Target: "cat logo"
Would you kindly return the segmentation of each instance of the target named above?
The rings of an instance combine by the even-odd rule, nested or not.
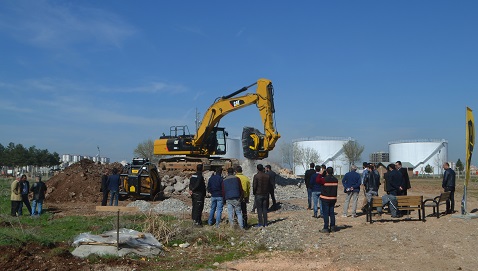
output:
[[[232,107],[237,107],[243,105],[245,102],[242,100],[231,100],[230,103]]]

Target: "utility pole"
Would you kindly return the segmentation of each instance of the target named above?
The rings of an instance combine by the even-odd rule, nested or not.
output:
[[[196,133],[197,134],[200,123],[200,122],[199,118],[200,114],[197,109],[196,107],[195,119]]]
[[[101,162],[100,149],[98,144],[97,146],[98,152],[98,162],[102,163]]]

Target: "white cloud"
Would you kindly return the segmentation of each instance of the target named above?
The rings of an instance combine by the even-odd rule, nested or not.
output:
[[[90,8],[81,7],[77,5],[47,1],[13,1],[0,14],[0,31],[4,32],[15,37],[16,39],[39,47],[55,49],[73,45],[80,43],[97,43],[110,46],[121,47],[122,42],[136,33],[136,29],[121,18],[114,14],[103,10]]]

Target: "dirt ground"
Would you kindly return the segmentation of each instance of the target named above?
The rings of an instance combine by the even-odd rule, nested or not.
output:
[[[243,259],[222,264],[223,270],[293,270],[297,271],[314,270],[464,270],[478,270],[478,252],[476,248],[478,240],[478,219],[469,219],[459,218],[458,212],[453,215],[448,214],[439,218],[428,216],[432,211],[431,207],[426,209],[427,214],[426,222],[417,221],[418,216],[414,211],[411,216],[412,220],[394,219],[387,215],[383,216],[384,220],[371,224],[367,223],[364,214],[356,218],[349,217],[345,218],[341,217],[343,207],[339,205],[336,209],[337,226],[341,229],[337,232],[328,234],[318,233],[323,224],[320,219],[311,228],[309,232],[303,232],[306,237],[303,243],[303,251],[277,251],[269,252],[258,255],[253,259]],[[409,191],[409,195],[424,195],[424,198],[432,198],[440,193],[440,179],[428,181],[412,181],[413,189]],[[307,221],[312,219],[310,211],[282,214],[271,213],[271,220],[278,216]],[[469,196],[467,202],[469,212],[477,215],[478,202],[476,197]],[[455,194],[455,209],[460,211],[460,204],[463,194],[458,190]],[[339,193],[338,205],[343,204],[344,196]],[[477,184],[473,183],[470,187],[476,188]]]
[[[387,215],[383,216],[384,220],[369,224],[363,214],[356,218],[349,217],[345,218],[341,217],[344,194],[339,192],[339,197],[336,208],[338,232],[327,234],[319,233],[323,223],[321,219],[311,218],[312,212],[305,209],[307,199],[277,200],[303,207],[303,210],[270,212],[269,219],[280,221],[264,230],[271,232],[277,227],[282,227],[281,220],[294,221],[308,226],[299,234],[304,237],[295,241],[300,249],[284,250],[279,247],[267,252],[234,261],[219,264],[216,270],[292,270],[296,271],[311,270],[477,270],[478,254],[476,247],[478,239],[478,219],[467,219],[459,218],[457,213],[453,215],[446,215],[439,218],[427,216],[426,222],[417,221],[418,216],[416,212],[412,212],[412,220],[392,219]],[[116,258],[101,258],[93,261],[72,256],[68,244],[64,243],[51,248],[27,244],[20,248],[4,248],[0,262],[3,270],[162,270],[163,264],[140,259]],[[76,191],[74,196],[60,198],[53,193],[45,205],[55,216],[78,215],[101,215],[92,211],[98,203],[99,191],[93,195],[82,195],[81,199],[88,198],[92,201],[79,204],[75,202],[80,198]],[[412,188],[409,195],[422,195],[426,198],[432,198],[441,192],[440,179],[420,180],[412,180]],[[171,248],[167,253],[167,258],[176,257],[181,262],[196,256],[198,250]],[[468,211],[478,214],[478,205],[477,192],[468,195]],[[459,183],[455,197],[455,209],[459,211],[463,184]],[[249,229],[243,234],[254,238],[254,232],[260,229]],[[91,178],[92,187],[100,188],[96,178]],[[478,192],[478,183],[470,183],[470,189]],[[427,215],[432,212],[432,208],[426,209]],[[130,202],[122,201],[119,205],[125,205]],[[364,199],[362,194],[359,199],[359,204]]]

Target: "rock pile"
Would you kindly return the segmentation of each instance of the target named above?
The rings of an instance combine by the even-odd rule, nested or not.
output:
[[[46,197],[48,201],[57,203],[66,202],[85,202],[100,203],[102,195],[100,192],[101,180],[102,174],[106,171],[111,173],[112,169],[116,167],[121,171],[123,167],[120,163],[104,164],[98,164],[90,160],[85,159],[70,166],[48,180],[47,184],[48,188]],[[161,183],[164,187],[164,194],[166,198],[178,196],[184,196],[188,195],[189,180],[193,172],[169,171],[160,171]],[[276,182],[278,187],[297,186],[302,181],[287,171],[273,164],[271,168],[278,173]],[[253,177],[256,172],[256,162],[252,161],[245,161],[242,165],[244,175],[250,178],[252,184]],[[205,171],[203,173],[206,183],[213,173],[212,171]],[[275,194],[283,198],[282,189],[277,189]],[[254,197],[251,194],[251,203]],[[204,209],[208,210],[209,205]]]

